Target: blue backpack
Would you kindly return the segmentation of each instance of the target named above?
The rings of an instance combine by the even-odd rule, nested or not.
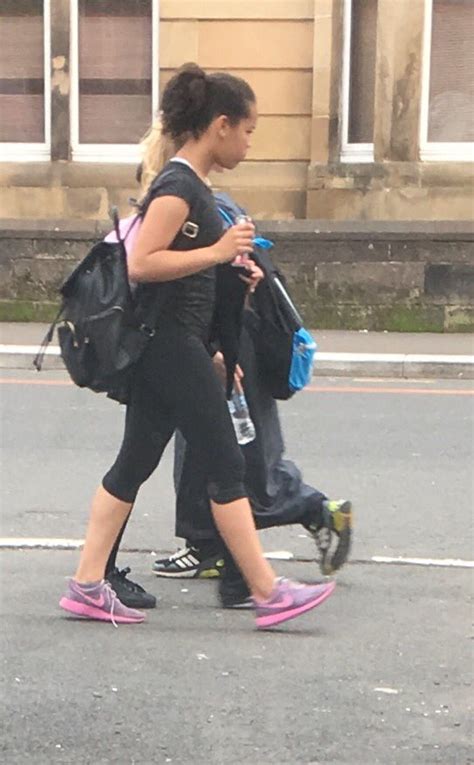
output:
[[[317,345],[309,332],[304,328],[302,319],[288,293],[283,275],[277,270],[268,252],[273,246],[273,242],[257,236],[254,240],[254,251],[252,257],[263,270],[265,277],[251,297],[251,311],[248,318],[248,327],[254,344],[260,373],[274,399],[286,400],[311,382]],[[232,199],[219,191],[215,196],[219,211],[226,229],[234,224],[237,215],[245,213]]]

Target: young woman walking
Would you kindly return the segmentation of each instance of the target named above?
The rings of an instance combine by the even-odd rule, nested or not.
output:
[[[254,229],[249,223],[231,227],[224,235],[212,193],[205,180],[214,164],[231,170],[245,158],[258,117],[254,93],[245,81],[224,73],[207,75],[193,63],[182,68],[166,86],[162,100],[163,133],[175,141],[184,134],[189,138],[152,185],[146,212],[138,238],[129,259],[129,279],[154,286],[159,308],[156,331],[138,366],[127,411],[124,438],[118,457],[104,478],[94,498],[85,543],[77,571],[59,605],[68,612],[88,618],[119,623],[139,623],[146,615],[123,605],[103,577],[108,556],[136,498],[140,486],[154,471],[175,429],[179,428],[189,445],[200,451],[209,477],[208,490],[214,522],[246,580],[254,600],[257,626],[263,629],[295,617],[323,602],[334,591],[334,582],[310,586],[278,578],[263,555],[243,483],[244,462],[236,440],[223,389],[213,369],[208,345],[215,316],[225,317],[226,295],[216,312],[216,267],[226,269],[225,285],[239,287],[239,270],[227,265],[237,257],[251,254]]]

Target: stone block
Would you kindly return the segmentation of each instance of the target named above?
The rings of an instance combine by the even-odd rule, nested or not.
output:
[[[104,188],[69,188],[64,190],[64,217],[69,218],[83,218],[97,220],[102,220],[108,217],[109,207],[107,190]]]
[[[274,188],[268,188],[263,190],[259,190],[250,188],[235,188],[233,191],[233,196],[238,203],[248,210],[249,214],[258,219],[291,220],[294,218],[303,218],[305,213],[305,191],[289,190]]]
[[[0,187],[0,217],[5,218],[62,218],[67,217],[64,213],[64,190],[60,188],[16,187]]]
[[[414,260],[425,262],[432,264],[464,264],[468,266],[474,262],[474,242],[470,241],[454,241],[444,240],[436,241],[436,234],[425,239],[416,237],[416,241],[411,241],[408,235],[405,241],[393,241],[391,244],[391,252],[394,260],[403,260],[409,257]]]
[[[332,15],[326,15],[318,18],[314,26],[314,48],[313,65],[315,69],[331,69],[332,59]]]
[[[198,21],[174,21],[162,21],[160,25],[160,67],[167,68],[177,68],[189,61],[195,61],[200,63],[198,48]]]
[[[419,263],[369,262],[358,262],[354,263],[318,263],[315,267],[315,287],[318,296],[344,303],[364,302],[374,305],[393,302],[395,297],[399,299],[407,297],[416,298],[422,296],[424,284],[424,264]]]
[[[204,21],[199,23],[199,52],[198,63],[205,67],[223,69],[249,68],[254,69],[311,69],[313,64],[313,26],[312,22],[282,21]]]
[[[318,116],[311,119],[311,163],[327,163],[329,155],[329,129],[330,121],[329,116]]]
[[[470,156],[466,153],[466,162],[423,162],[418,165],[422,184],[423,186],[443,188],[454,187],[466,187],[472,192],[474,185],[474,172],[472,160],[472,155]]]
[[[160,14],[162,19],[222,19],[226,20],[235,19],[312,19],[314,0],[178,0],[160,0]]]
[[[314,117],[328,117],[331,110],[331,68],[315,68],[313,71],[313,97],[312,112]]]
[[[450,332],[474,332],[474,307],[465,305],[461,306],[446,306],[444,310],[444,330]]]
[[[242,163],[231,172],[217,173],[210,174],[213,186],[220,189],[248,188],[262,190],[262,174],[265,179],[265,189],[279,188],[289,190],[296,190],[306,192],[307,162],[287,161],[273,162],[269,161],[257,162],[248,160]]]
[[[437,300],[445,301],[449,303],[470,303],[474,304],[474,263],[463,265],[446,263],[442,264],[427,264],[425,274],[425,293]]]
[[[411,220],[440,221],[472,220],[473,214],[473,201],[468,189],[427,189],[412,187],[397,188],[369,189],[363,191],[359,189],[320,189],[312,188],[308,189],[307,218],[326,218],[332,220],[345,220],[407,221]]]
[[[267,116],[260,119],[257,130],[252,139],[252,146],[248,154],[248,160],[294,160],[298,161],[309,160],[310,152],[310,141],[311,117],[271,117]]]

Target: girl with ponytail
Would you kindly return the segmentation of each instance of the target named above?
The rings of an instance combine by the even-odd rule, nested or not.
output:
[[[127,410],[124,438],[115,463],[106,474],[93,500],[88,530],[78,569],[59,605],[74,615],[105,621],[133,623],[144,621],[144,613],[123,605],[104,578],[106,562],[113,545],[129,515],[141,484],[153,473],[175,429],[179,428],[189,445],[199,451],[208,476],[208,493],[214,521],[247,583],[254,600],[257,628],[269,628],[317,606],[333,592],[334,582],[311,586],[277,578],[260,546],[244,484],[244,461],[236,439],[223,389],[213,369],[210,351],[211,342],[217,340],[223,348],[236,331],[232,324],[242,310],[247,287],[231,264],[237,257],[244,258],[251,285],[260,276],[249,256],[253,249],[254,226],[249,222],[234,225],[223,234],[221,219],[206,179],[214,164],[230,170],[245,158],[257,120],[256,96],[245,81],[226,73],[207,74],[194,63],[184,66],[166,85],[161,104],[162,136],[173,143],[185,140],[178,151],[153,181],[147,195],[143,222],[128,263],[130,279],[147,286],[158,306],[155,333],[137,368]],[[228,378],[233,376],[233,359],[226,359]]]

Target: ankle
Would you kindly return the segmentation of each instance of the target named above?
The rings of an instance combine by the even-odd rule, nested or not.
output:
[[[86,590],[89,589],[93,589],[101,585],[103,581],[102,579],[94,580],[88,581],[90,580],[78,579],[77,577],[73,577],[72,581],[79,587]]]
[[[91,585],[99,582],[104,579],[104,572],[95,570],[95,571],[84,570],[80,566],[73,577],[74,581],[80,584]]]
[[[276,583],[277,579],[275,578],[269,583],[263,586],[259,585],[258,587],[252,588],[251,592],[254,599],[258,602],[266,601],[270,598],[275,588]]]

